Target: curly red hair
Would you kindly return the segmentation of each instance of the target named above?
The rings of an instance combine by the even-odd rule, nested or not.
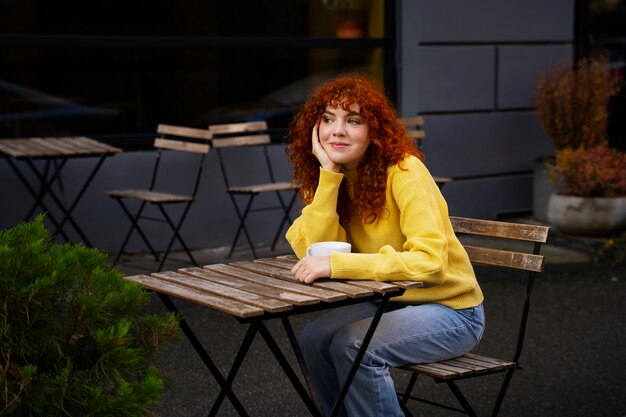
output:
[[[423,155],[415,146],[413,140],[409,138],[405,127],[397,121],[397,111],[377,83],[367,76],[358,74],[347,74],[326,82],[315,89],[294,119],[290,126],[289,138],[291,142],[286,151],[293,164],[294,170],[294,180],[301,185],[300,195],[306,204],[311,202],[318,185],[320,164],[312,152],[311,136],[313,127],[320,119],[328,106],[348,110],[355,102],[360,108],[360,114],[369,127],[370,145],[357,169],[358,179],[354,189],[354,203],[350,200],[344,182],[340,188],[337,211],[342,224],[347,224],[354,214],[358,214],[365,223],[373,223],[380,214],[384,205],[388,167],[398,163],[408,155],[414,155],[423,160]]]

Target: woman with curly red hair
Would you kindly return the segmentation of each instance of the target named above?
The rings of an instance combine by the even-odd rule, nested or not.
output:
[[[301,195],[306,205],[285,235],[300,260],[291,270],[299,281],[310,283],[322,277],[387,281],[410,280],[424,282],[424,288],[411,289],[393,300],[380,322],[344,402],[343,416],[403,416],[388,368],[411,363],[427,363],[460,356],[473,348],[481,338],[484,329],[483,296],[464,248],[454,234],[448,215],[447,204],[423,162],[423,155],[414,146],[405,129],[397,120],[397,113],[379,86],[367,76],[348,74],[327,82],[313,92],[291,125],[288,154],[294,165],[294,179],[301,184]],[[299,337],[299,343],[324,413],[329,414],[349,371],[366,330],[377,307],[374,303],[363,303],[333,310],[307,325]],[[330,256],[306,256],[307,248],[313,243],[323,241],[343,241],[352,244],[352,253],[333,252]]]

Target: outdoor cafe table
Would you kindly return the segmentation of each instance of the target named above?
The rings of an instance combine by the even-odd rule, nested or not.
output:
[[[63,229],[65,224],[69,222],[87,246],[92,246],[86,236],[72,217],[72,213],[103,163],[106,157],[123,151],[122,150],[104,143],[85,137],[43,137],[37,138],[0,139],[0,155],[4,156],[10,166],[35,200],[34,204],[24,217],[24,220],[29,220],[39,206],[47,213],[46,218],[50,220],[57,229],[52,234],[60,233],[67,241],[71,240]],[[86,172],[85,179],[82,186],[69,204],[65,204],[55,191],[53,186],[56,182],[60,187],[62,183],[61,172],[70,158],[84,158],[93,157],[97,158],[96,162],[90,171]],[[58,221],[43,198],[49,195],[61,212],[62,218]],[[16,161],[24,161],[26,165],[36,177],[31,181],[19,168],[25,164],[17,164]],[[44,164],[37,164],[36,161],[44,161]]]
[[[406,289],[423,286],[421,282],[382,282],[363,280],[353,280],[321,279],[310,285],[299,283],[290,271],[297,260],[293,255],[279,257],[187,268],[171,271],[156,272],[149,275],[137,275],[124,277],[127,281],[134,282],[157,293],[169,311],[174,312],[180,316],[179,326],[222,389],[210,410],[209,416],[215,416],[226,396],[241,416],[249,416],[231,388],[235,377],[257,333],[260,334],[311,414],[320,417],[319,403],[310,387],[310,378],[288,316],[376,300],[380,305],[365,335],[360,349],[331,414],[333,416],[337,414],[385,308],[390,298],[403,294]],[[228,373],[223,376],[172,300],[170,296],[228,314],[249,327]],[[272,319],[280,319],[309,391],[305,388],[266,326],[265,322]]]

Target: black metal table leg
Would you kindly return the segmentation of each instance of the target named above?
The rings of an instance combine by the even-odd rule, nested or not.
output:
[[[342,389],[335,403],[331,412],[330,417],[336,416],[341,407],[356,373],[357,372],[368,346],[382,316],[391,296],[387,293],[383,297],[366,333],[362,342],[361,347],[357,353],[354,364],[353,364]]]
[[[241,416],[249,416],[236,396],[230,387],[232,382],[228,383],[221,373],[188,324],[168,295],[156,292],[168,310],[176,314],[180,317],[179,326],[187,338],[210,372],[216,380],[222,389],[220,395],[224,394],[228,397],[234,407]],[[252,331],[249,329],[246,337]]]

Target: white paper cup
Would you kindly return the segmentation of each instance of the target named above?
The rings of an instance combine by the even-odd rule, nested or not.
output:
[[[330,256],[332,252],[338,252],[351,253],[351,245],[350,243],[335,241],[326,241],[314,243],[307,249],[306,254],[308,256]]]

